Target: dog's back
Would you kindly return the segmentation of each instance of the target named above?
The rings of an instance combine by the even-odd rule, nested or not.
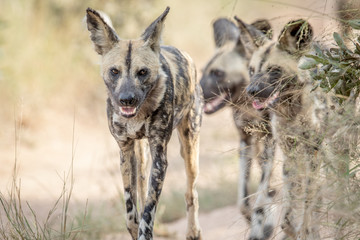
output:
[[[197,91],[201,95],[201,90],[198,85],[196,74],[196,69],[192,59],[186,52],[183,52],[174,47],[170,46],[161,46],[161,60],[163,72],[167,75],[167,80],[170,88],[173,88],[174,94],[173,104],[174,110],[174,118],[173,127],[175,128],[184,115],[186,115],[194,101],[200,101],[200,99],[194,99],[194,95]],[[200,102],[197,104],[201,104]]]

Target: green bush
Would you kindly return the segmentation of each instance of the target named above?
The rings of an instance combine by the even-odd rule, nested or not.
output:
[[[315,88],[320,87],[325,91],[333,93],[337,102],[341,104],[350,97],[358,95],[360,88],[360,36],[355,40],[348,39],[354,46],[354,51],[347,47],[343,39],[339,33],[334,32],[333,35],[336,45],[329,49],[323,49],[316,45],[314,45],[314,49],[315,53],[306,55],[307,59],[299,67],[304,70],[311,70],[310,73],[313,80]],[[348,20],[347,23],[355,29],[360,29],[360,20]]]

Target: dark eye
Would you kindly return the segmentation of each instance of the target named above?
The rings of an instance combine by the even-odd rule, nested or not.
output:
[[[139,70],[137,74],[139,77],[144,77],[148,74],[148,70],[144,68],[144,69]]]
[[[115,68],[111,68],[110,71],[111,76],[113,77],[117,77],[120,73],[120,71],[119,70]]]
[[[250,67],[249,70],[249,75],[250,77],[253,76],[255,71],[253,67]]]
[[[225,72],[221,70],[215,69],[214,69],[210,71],[210,75],[215,77],[218,78],[223,78],[225,74]]]

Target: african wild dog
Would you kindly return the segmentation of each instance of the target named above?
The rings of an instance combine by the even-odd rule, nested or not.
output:
[[[240,137],[240,149],[238,195],[238,205],[242,213],[251,225],[250,239],[266,239],[270,237],[273,231],[272,209],[271,205],[275,191],[270,189],[270,179],[272,171],[274,148],[270,125],[269,124],[269,113],[266,111],[259,112],[252,108],[250,99],[244,90],[249,83],[248,67],[249,61],[253,51],[260,46],[266,37],[261,31],[268,32],[271,28],[269,23],[264,20],[258,21],[251,25],[247,25],[237,18],[238,26],[231,21],[225,18],[219,18],[213,24],[214,37],[216,48],[215,53],[204,68],[203,75],[200,82],[203,89],[205,102],[204,111],[208,114],[212,114],[227,105],[232,108],[234,121]],[[254,206],[250,207],[248,191],[250,172],[252,161],[258,157],[262,170],[261,182],[258,189]]]
[[[109,128],[120,149],[120,161],[127,215],[127,226],[132,238],[141,240],[153,238],[153,227],[156,209],[162,188],[168,163],[167,158],[167,145],[174,128],[177,128],[181,146],[181,154],[184,159],[187,177],[187,186],[186,199],[188,219],[187,239],[201,239],[200,229],[198,221],[198,196],[195,188],[198,172],[199,134],[202,110],[202,93],[201,88],[196,79],[196,70],[191,58],[186,54],[173,47],[159,45],[164,21],[169,11],[169,7],[146,29],[139,39],[131,40],[120,39],[111,25],[95,10],[87,8],[87,24],[96,52],[102,56],[102,68],[101,73],[108,90],[107,111]],[[144,189],[140,189],[141,202],[140,218],[137,209],[137,183],[142,176],[137,176],[137,170],[143,171],[143,158],[137,160],[134,153],[134,146],[140,146],[144,144],[135,145],[142,139],[148,139],[152,162],[146,201],[144,197]],[[144,188],[144,184],[139,184]]]
[[[318,221],[316,211],[316,207],[321,199],[317,196],[318,184],[316,180],[320,165],[316,156],[322,139],[320,129],[320,120],[326,116],[326,100],[320,90],[311,91],[312,86],[311,79],[297,68],[302,56],[311,46],[313,31],[311,26],[304,20],[290,21],[282,31],[277,41],[267,43],[254,52],[249,67],[251,82],[246,91],[254,98],[252,106],[256,109],[268,108],[273,113],[272,124],[275,141],[281,148],[284,154],[283,174],[284,186],[284,215],[282,227],[287,235],[295,239],[320,239],[318,228]]]

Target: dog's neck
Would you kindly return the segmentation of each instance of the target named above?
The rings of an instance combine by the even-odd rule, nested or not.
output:
[[[307,84],[299,83],[297,80],[294,84],[296,85],[288,86],[284,89],[283,89],[277,104],[275,108],[275,114],[280,118],[286,121],[294,121],[299,115],[303,114],[304,110],[306,111],[307,104],[304,103],[304,94],[306,94],[307,88]]]

